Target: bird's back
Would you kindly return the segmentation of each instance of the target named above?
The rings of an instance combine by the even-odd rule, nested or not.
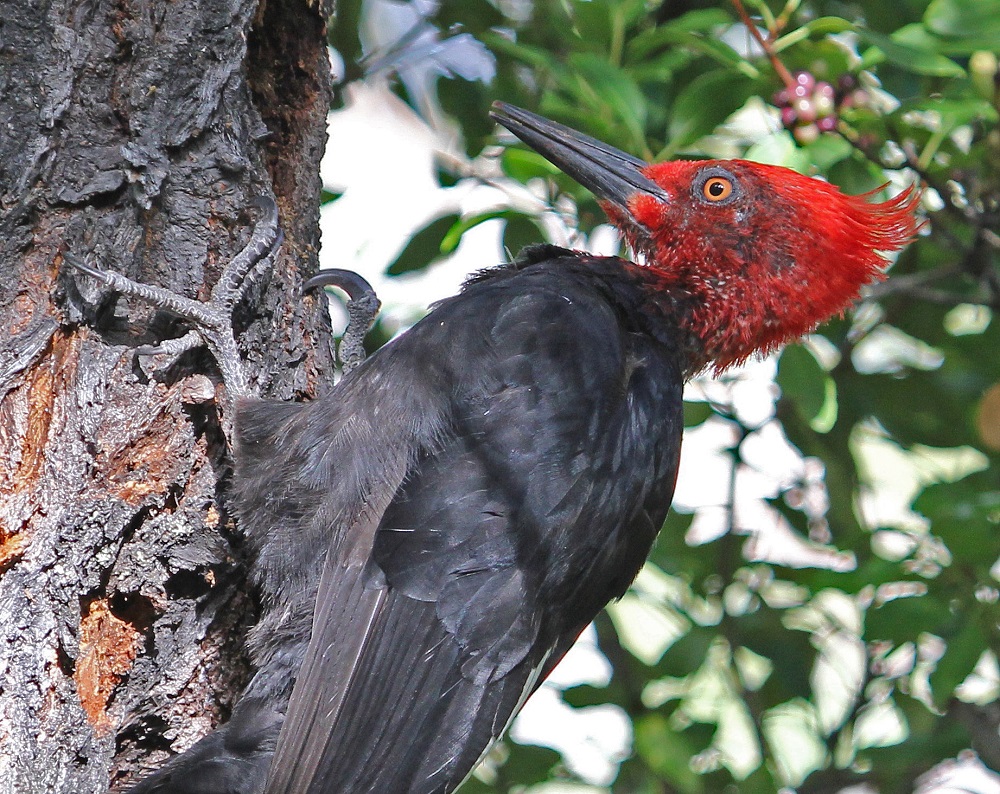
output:
[[[480,278],[378,354],[330,397],[340,402],[327,410],[352,414],[356,437],[370,443],[381,416],[396,427],[415,424],[397,402],[433,405],[434,420],[416,427],[403,454],[389,461],[398,487],[373,501],[385,504],[357,535],[334,545],[326,562],[308,658],[299,679],[271,774],[279,779],[269,791],[433,794],[454,790],[524,701],[605,602],[623,593],[643,562],[670,502],[680,441],[681,375],[674,351],[624,320],[629,309],[603,287],[606,271],[635,265],[560,253]],[[314,506],[318,521],[341,513],[342,491],[335,487]],[[361,405],[351,392],[374,380],[382,390]],[[294,422],[317,426],[308,414],[328,407],[315,403]],[[369,454],[369,448],[343,448],[336,456]],[[330,538],[337,529],[313,526]]]

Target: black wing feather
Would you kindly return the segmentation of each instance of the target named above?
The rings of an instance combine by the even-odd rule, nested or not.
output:
[[[624,326],[608,298],[586,279],[539,267],[477,282],[459,299],[446,302],[392,346],[391,358],[377,356],[356,373],[388,377],[423,368],[427,383],[396,383],[403,389],[429,388],[449,400],[436,441],[411,444],[416,451],[371,536],[368,529],[334,547],[323,574],[308,661],[301,669],[266,791],[272,794],[444,794],[455,789],[570,643],[608,600],[621,594],[639,569],[670,502],[679,451],[681,378],[674,355]]]

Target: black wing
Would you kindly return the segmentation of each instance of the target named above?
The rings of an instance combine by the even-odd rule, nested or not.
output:
[[[443,405],[439,437],[419,448],[387,505],[373,493],[367,510],[331,552],[322,577],[309,652],[300,671],[271,770],[269,794],[431,794],[454,791],[559,657],[604,604],[624,591],[641,565],[670,503],[680,444],[681,377],[673,357],[642,335],[626,331],[606,298],[582,279],[541,267],[476,283],[460,297],[447,302],[363,369],[386,385],[431,392],[428,403]],[[405,372],[423,372],[415,383]]]

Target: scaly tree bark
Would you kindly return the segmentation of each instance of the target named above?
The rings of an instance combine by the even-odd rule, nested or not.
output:
[[[226,516],[224,490],[228,464],[217,405],[224,401],[213,359],[194,350],[150,373],[137,360],[133,348],[183,333],[177,319],[123,298],[66,264],[72,258],[204,299],[226,261],[245,244],[258,214],[252,197],[274,193],[286,239],[270,279],[251,289],[238,314],[239,344],[259,393],[287,400],[312,396],[333,374],[324,301],[299,296],[299,284],[317,267],[319,176],[331,90],[325,43],[326,7],[308,0],[98,0],[0,0],[0,328],[0,792],[85,794],[113,789],[192,743],[220,720],[247,676],[241,641],[255,606],[244,585],[239,533]]]

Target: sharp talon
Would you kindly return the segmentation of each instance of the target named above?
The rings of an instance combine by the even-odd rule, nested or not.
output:
[[[374,322],[380,307],[380,303],[374,290],[367,280],[355,272],[341,269],[329,269],[321,272],[304,283],[303,293],[318,287],[335,286],[345,291],[350,299],[347,304],[349,320],[340,345],[340,357],[345,375],[365,360],[365,352],[363,344],[365,335]]]
[[[374,299],[377,303],[377,297],[374,290],[368,281],[355,272],[342,269],[327,269],[309,279],[303,284],[303,293],[318,287],[333,286],[339,287],[347,293],[352,301],[358,301],[365,298]]]
[[[77,259],[73,254],[65,253],[63,258],[65,262],[74,268],[87,274],[105,283],[109,281],[108,275],[104,272],[90,266]]]

